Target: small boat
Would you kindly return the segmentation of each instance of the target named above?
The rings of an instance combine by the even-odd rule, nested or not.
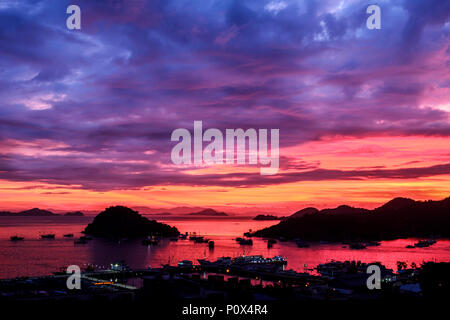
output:
[[[419,242],[418,242],[413,246],[421,248],[424,247],[428,247],[436,243],[436,240],[419,240]]]
[[[350,249],[354,249],[358,250],[362,249],[366,249],[367,246],[365,244],[357,242],[353,243],[352,242],[349,246]]]
[[[127,265],[126,265],[125,261],[122,260],[122,261],[110,264],[111,266],[110,270],[114,271],[119,272],[129,271],[130,269],[131,268]]]
[[[63,237],[70,238],[74,237],[74,234],[70,233],[71,234],[64,234]]]
[[[145,246],[154,245],[158,245],[159,243],[159,241],[157,239],[153,238],[147,238],[142,240],[142,245],[147,245]]]
[[[209,241],[208,243],[208,247],[211,249],[213,249],[215,245],[214,241]]]
[[[43,234],[42,236],[41,234],[41,239],[55,239],[55,234]]]
[[[24,240],[24,237],[20,237],[16,235],[17,236],[11,236],[10,239],[12,241],[20,241]]]
[[[196,239],[193,241],[196,243],[208,243],[209,241],[209,240],[202,237],[200,237]]]
[[[276,243],[276,240],[273,239],[269,239],[267,243],[267,247],[270,248],[271,248],[274,246],[272,245]]]

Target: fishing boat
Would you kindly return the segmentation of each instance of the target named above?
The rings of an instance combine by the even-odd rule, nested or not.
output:
[[[367,246],[380,246],[381,244],[380,242],[376,241],[368,241],[364,243],[366,247]]]
[[[41,234],[41,239],[55,239],[55,234],[43,234],[42,236]]]
[[[76,240],[75,239],[74,244],[86,244],[87,242],[87,240],[83,239],[82,240],[81,238]]]
[[[15,236],[11,236],[10,239],[12,241],[20,241],[24,240],[24,237],[20,237],[16,235]]]
[[[415,244],[413,245],[416,247],[428,247],[436,243],[436,240],[432,239],[428,239],[426,240],[420,240]]]

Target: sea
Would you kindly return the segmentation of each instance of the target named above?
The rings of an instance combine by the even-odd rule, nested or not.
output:
[[[49,275],[70,265],[86,266],[93,265],[98,269],[109,268],[112,263],[123,261],[130,267],[138,269],[161,266],[165,264],[175,265],[182,260],[190,260],[197,264],[197,259],[215,260],[220,257],[235,257],[245,255],[262,255],[266,257],[283,256],[288,262],[286,268],[302,272],[314,272],[312,269],[321,263],[350,260],[365,262],[380,262],[389,268],[397,270],[397,261],[405,262],[409,265],[414,262],[418,265],[427,261],[450,262],[450,240],[440,240],[430,247],[409,249],[405,246],[414,244],[420,239],[401,239],[389,241],[382,241],[380,246],[372,247],[362,250],[353,250],[340,243],[311,243],[310,248],[298,248],[294,242],[277,242],[270,250],[265,239],[253,238],[253,246],[243,246],[235,241],[235,237],[241,237],[245,231],[258,230],[278,223],[278,221],[255,221],[248,217],[216,217],[212,218],[177,216],[158,217],[157,220],[177,227],[181,233],[195,233],[216,242],[214,249],[209,249],[207,243],[197,243],[187,240],[170,241],[169,239],[161,241],[157,246],[143,246],[140,240],[125,239],[121,241],[115,241],[95,238],[85,244],[75,244],[74,239],[81,236],[85,226],[93,220],[93,216],[76,217],[54,216],[52,217],[0,217],[0,279],[33,276]],[[55,233],[55,239],[41,239],[40,234]],[[24,236],[24,241],[10,242],[10,236]],[[75,238],[66,238],[62,236],[73,232]],[[154,215],[147,218],[155,219]]]

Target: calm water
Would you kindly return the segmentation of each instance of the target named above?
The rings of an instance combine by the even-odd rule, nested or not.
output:
[[[31,275],[45,275],[71,264],[83,265],[90,263],[106,267],[112,262],[123,260],[133,268],[156,267],[167,263],[174,264],[183,259],[195,261],[201,258],[214,259],[224,256],[232,256],[261,254],[265,256],[281,255],[288,258],[288,268],[300,271],[305,271],[305,264],[308,268],[332,260],[359,260],[365,262],[379,261],[391,268],[396,269],[396,261],[403,261],[419,263],[426,261],[450,261],[450,240],[441,240],[436,244],[427,248],[405,249],[406,245],[415,243],[415,239],[404,239],[392,241],[385,241],[378,247],[370,247],[365,250],[350,250],[339,244],[314,244],[309,248],[299,248],[293,243],[278,243],[268,250],[265,240],[254,239],[254,246],[240,246],[234,239],[250,229],[256,230],[277,223],[277,221],[256,221],[240,218],[219,218],[211,220],[170,217],[158,220],[175,226],[182,232],[195,232],[216,241],[214,250],[209,250],[206,244],[196,244],[190,241],[180,240],[176,242],[162,241],[158,246],[148,247],[141,245],[140,241],[124,241],[120,243],[98,239],[89,242],[83,245],[74,245],[73,240],[61,237],[67,233],[74,233],[77,237],[93,217],[32,217],[22,218],[0,217],[0,278],[7,278]],[[56,233],[56,240],[40,240],[39,235],[46,233]],[[25,236],[25,241],[11,242],[8,238],[13,235]]]

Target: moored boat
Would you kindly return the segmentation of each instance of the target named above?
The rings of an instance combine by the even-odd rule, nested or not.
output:
[[[157,245],[159,244],[159,240],[155,238],[151,237],[147,238],[142,240],[142,244],[147,246],[152,245]]]
[[[16,236],[11,236],[10,239],[12,241],[20,241],[24,240],[24,237],[22,237],[15,235]]]
[[[358,242],[353,242],[355,243],[350,243],[349,248],[352,249],[360,250],[361,249],[366,249],[367,246],[365,244]]]
[[[55,239],[55,234],[43,234],[42,236],[41,234],[41,239]]]

